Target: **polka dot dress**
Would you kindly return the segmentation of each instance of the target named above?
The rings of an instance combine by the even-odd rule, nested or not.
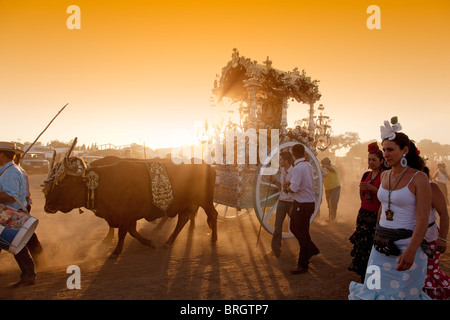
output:
[[[369,258],[367,271],[364,283],[351,282],[349,288],[349,294],[348,298],[351,300],[430,300],[431,298],[422,290],[427,272],[427,256],[420,247],[417,251],[414,261],[410,269],[403,271],[396,270],[398,263],[399,256],[387,256],[373,249]],[[407,245],[399,247],[403,253]],[[369,271],[374,269],[376,272]]]
[[[450,300],[450,277],[441,270],[439,266],[440,258],[440,253],[435,251],[436,249],[436,241],[431,241],[433,242],[429,242],[430,249],[433,251],[434,255],[433,259],[428,259],[427,274],[424,285],[423,290],[430,297],[435,300]]]

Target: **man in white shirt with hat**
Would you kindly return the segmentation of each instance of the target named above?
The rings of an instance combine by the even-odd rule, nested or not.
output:
[[[16,147],[15,143],[5,142],[0,142],[0,203],[15,209],[20,209],[27,206],[27,200],[28,182],[25,174],[13,161],[16,153],[21,152],[21,150]],[[28,248],[25,246],[21,251],[14,256],[21,270],[20,280],[9,287],[13,287],[25,286],[34,284],[36,279],[35,266],[33,260],[30,255]]]

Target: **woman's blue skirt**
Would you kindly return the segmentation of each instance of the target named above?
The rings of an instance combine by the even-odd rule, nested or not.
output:
[[[400,256],[387,256],[377,251],[372,247],[365,278],[364,283],[351,282],[349,288],[349,292],[348,300],[432,300],[429,296],[422,291],[427,272],[427,261],[428,257],[420,247],[417,251],[414,262],[409,270],[401,271],[396,270],[398,262]],[[395,243],[403,253],[409,243],[410,238],[397,241]]]

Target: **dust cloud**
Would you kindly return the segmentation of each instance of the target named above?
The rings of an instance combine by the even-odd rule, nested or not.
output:
[[[44,258],[43,263],[39,265],[39,271],[50,269],[65,267],[72,265],[89,264],[90,266],[101,265],[108,256],[115,244],[117,237],[111,242],[107,243],[103,241],[108,231],[108,225],[104,220],[95,216],[91,211],[86,210],[80,215],[78,208],[68,213],[58,212],[54,214],[46,214],[43,210],[45,199],[40,186],[45,179],[47,175],[29,175],[33,205],[30,213],[40,221],[35,232],[44,249]],[[15,270],[19,270],[12,254],[2,250],[0,255],[1,269],[5,271],[9,269]]]

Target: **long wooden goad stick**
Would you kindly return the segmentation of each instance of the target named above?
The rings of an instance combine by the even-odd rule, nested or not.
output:
[[[22,160],[24,157],[33,146],[38,140],[41,136],[48,128],[51,124],[59,115],[66,107],[68,104],[67,102],[59,111],[47,125],[45,128],[38,136],[35,140],[30,146],[24,153],[21,157]]]

